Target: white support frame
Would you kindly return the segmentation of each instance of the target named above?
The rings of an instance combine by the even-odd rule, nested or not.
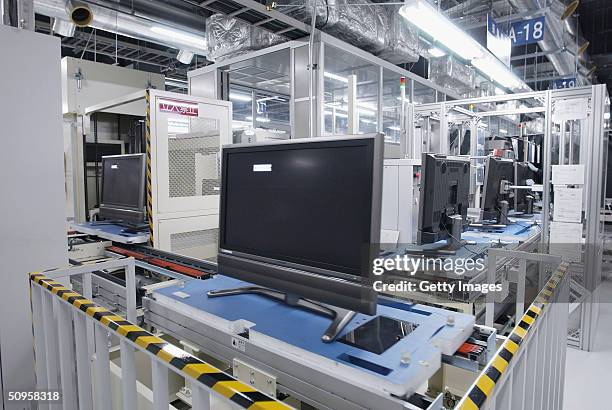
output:
[[[197,410],[210,410],[210,392],[233,408],[262,408],[259,403],[279,409],[291,409],[291,407],[254,389],[193,356],[134,325],[136,319],[128,321],[97,305],[54,280],[80,275],[87,276],[100,269],[125,267],[127,271],[134,268],[134,258],[126,258],[41,273],[31,273],[30,280],[32,304],[34,347],[37,360],[36,367],[37,389],[43,391],[61,391],[61,402],[42,402],[38,407],[43,409],[84,410],[112,410],[112,397],[110,363],[110,336],[118,337],[120,342],[122,395],[121,400],[124,409],[137,409],[136,372],[136,351],[143,353],[151,360],[152,374],[153,410],[167,410],[169,403],[168,371],[171,370],[190,381],[192,392],[192,409]],[[208,380],[219,380],[210,386],[193,375],[218,375]],[[150,343],[155,343],[164,355],[157,355],[147,348]],[[128,278],[128,290],[135,294],[134,277]],[[94,329],[93,339],[87,339],[87,330],[91,325]],[[91,281],[83,280],[84,289],[89,288],[87,293],[91,293]],[[192,368],[176,364],[177,360],[188,363]],[[133,338],[128,337],[129,331],[142,334]],[[95,377],[95,389],[92,389],[92,369]],[[93,345],[95,355],[88,349],[86,345]],[[241,400],[229,400],[239,394]],[[101,314],[98,318],[93,316],[97,313]],[[254,397],[247,393],[257,393]]]
[[[482,410],[562,410],[565,373],[566,350],[566,332],[568,317],[569,277],[566,264],[561,264],[557,270],[525,314],[521,316],[520,320],[508,339],[503,344],[455,408],[457,410],[470,410],[476,408]]]

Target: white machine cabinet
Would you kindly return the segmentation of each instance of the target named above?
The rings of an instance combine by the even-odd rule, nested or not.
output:
[[[381,223],[381,242],[389,245],[414,243],[416,239],[417,220],[419,211],[418,202],[419,195],[418,174],[421,163],[421,159],[386,159],[384,163],[383,182],[383,193]]]
[[[149,198],[153,239],[153,247],[199,258],[210,258],[216,256],[221,172],[221,146],[231,143],[231,102],[154,90],[148,90],[150,154],[150,176],[151,180]]]

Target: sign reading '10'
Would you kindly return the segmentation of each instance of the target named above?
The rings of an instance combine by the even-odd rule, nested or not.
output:
[[[511,23],[508,35],[510,38],[513,46],[523,45],[533,43],[535,43],[544,39],[545,25],[545,16],[525,20],[516,21]]]

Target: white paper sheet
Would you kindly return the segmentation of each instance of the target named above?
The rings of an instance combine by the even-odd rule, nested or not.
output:
[[[555,187],[554,192],[555,193],[554,200],[554,209],[553,218],[555,222],[567,222],[582,223],[583,198],[583,188],[575,188]]]
[[[579,223],[557,222],[551,222],[550,229],[550,254],[561,256],[565,261],[580,261],[582,252],[582,236],[583,226]]]
[[[584,185],[584,165],[552,165],[552,183],[556,185]]]

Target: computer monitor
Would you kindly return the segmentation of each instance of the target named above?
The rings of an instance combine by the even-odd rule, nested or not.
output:
[[[469,205],[470,171],[470,163],[469,159],[438,154],[424,153],[422,157],[422,167],[417,240],[419,244],[427,244],[449,239],[456,242],[460,240],[461,231],[467,222],[467,213]],[[455,229],[453,234],[453,224]]]
[[[139,225],[145,223],[145,183],[146,161],[145,154],[129,154],[125,155],[102,156],[102,192],[99,217],[103,219],[131,225]]]
[[[482,216],[483,220],[495,220],[499,223],[507,223],[508,212],[514,205],[513,197],[515,193],[508,187],[512,185],[515,178],[514,171],[514,161],[510,159],[488,156],[485,166],[485,180],[481,208],[483,212]]]
[[[533,213],[533,204],[534,196],[532,191],[528,189],[515,189],[514,194],[514,207],[515,211],[527,214]],[[535,173],[529,166],[528,162],[515,162],[515,177],[514,181],[516,186],[529,186],[528,180],[532,180],[532,184],[535,179]]]
[[[372,287],[372,260],[379,252],[384,136],[380,134],[293,140],[224,146],[222,153],[222,177],[220,211],[220,236],[218,262],[219,273],[270,289],[254,288],[209,292],[209,296],[223,296],[241,293],[260,293],[311,310],[332,309],[335,322],[322,338],[331,342],[342,326],[348,322],[346,316],[339,314],[333,307],[373,315],[376,311],[376,293]]]

